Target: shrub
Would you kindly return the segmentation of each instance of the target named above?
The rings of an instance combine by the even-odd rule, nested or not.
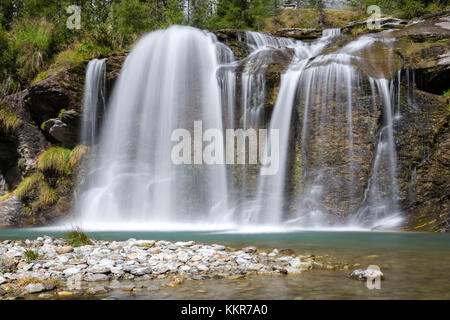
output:
[[[67,243],[73,247],[77,247],[87,245],[91,245],[92,243],[85,233],[84,233],[78,228],[77,228],[72,231],[68,233],[65,234],[64,238],[66,239]]]

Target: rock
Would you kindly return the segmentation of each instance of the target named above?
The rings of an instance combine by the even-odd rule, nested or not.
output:
[[[23,214],[23,205],[21,201],[17,196],[12,194],[5,200],[0,203],[0,228],[12,227],[20,225]],[[1,260],[0,262],[0,273],[1,271]],[[1,148],[1,143],[0,146]]]
[[[255,253],[257,250],[257,248],[253,246],[249,246],[242,249],[242,251],[244,251],[246,253]]]
[[[107,266],[101,265],[96,265],[87,269],[87,273],[88,272],[95,274],[107,274],[111,272],[111,268]]]
[[[73,295],[73,293],[69,291],[61,291],[56,294],[60,295],[58,296],[65,297]]]
[[[294,255],[295,253],[296,252],[292,249],[282,249],[278,252],[280,252],[280,254],[285,255]]]
[[[7,281],[1,274],[0,277],[0,285],[6,283]]]
[[[197,267],[198,270],[202,272],[206,272],[210,269],[209,268],[207,265],[203,264],[199,264]]]
[[[46,290],[45,286],[41,283],[30,283],[32,284],[28,284],[24,289],[25,292],[30,294],[33,293],[39,293]]]
[[[279,272],[282,274],[288,274],[288,272],[286,268],[282,266],[278,265],[274,265],[272,268],[272,270]]]
[[[54,282],[50,281],[44,281],[43,283],[42,281],[43,287],[44,285],[46,291],[50,291],[56,288],[56,286]]]
[[[147,250],[150,254],[156,254],[154,255],[161,253],[161,250],[158,248],[151,248]]]
[[[0,272],[4,273],[13,271],[15,268],[16,263],[15,263],[14,259],[4,256],[0,256]]]
[[[63,272],[66,277],[69,277],[74,275],[80,273],[80,268],[76,267],[72,267],[65,269]]]
[[[73,247],[69,246],[64,246],[62,247],[58,247],[55,249],[56,253],[61,254],[69,253],[74,251]]]
[[[124,271],[122,267],[116,266],[117,267],[112,267],[110,270],[112,274],[119,276],[125,273],[124,272]]]
[[[126,292],[130,292],[134,290],[135,289],[135,285],[124,285],[120,287],[121,290]]]
[[[131,269],[130,273],[137,276],[140,276],[151,273],[152,272],[151,268],[145,267],[138,267],[140,268],[135,268]]]
[[[86,293],[90,295],[102,294],[107,293],[107,291],[104,286],[94,286],[96,287],[92,287],[88,289],[87,289]]]
[[[100,281],[105,281],[109,280],[109,277],[105,274],[99,273],[101,274],[94,274],[88,273],[85,277],[85,281],[91,282]]]
[[[298,40],[309,39],[316,39],[322,36],[322,30],[320,29],[316,29],[296,28],[281,28],[283,29],[279,29],[272,34],[279,37],[284,37],[293,38]]]
[[[380,270],[367,268],[369,269],[363,269],[355,270],[350,274],[350,278],[354,279],[359,280],[376,279],[378,277],[383,280],[384,279],[384,275]]]

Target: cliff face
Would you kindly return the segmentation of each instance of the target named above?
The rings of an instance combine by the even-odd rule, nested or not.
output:
[[[395,123],[394,131],[397,154],[398,183],[401,208],[408,218],[404,228],[408,230],[447,231],[449,222],[450,166],[449,103],[442,93],[449,88],[450,64],[450,16],[446,14],[428,18],[424,22],[399,28],[388,36],[396,38],[387,52],[385,46],[381,46],[362,56],[363,63],[356,66],[361,73],[375,78],[382,77],[391,78],[401,69],[401,96],[399,100],[401,119]],[[60,71],[20,92],[4,98],[0,104],[0,227],[35,225],[44,225],[70,212],[77,173],[75,167],[64,173],[39,167],[37,159],[51,147],[77,148],[86,62],[76,67]],[[321,157],[326,160],[321,163],[329,179],[322,182],[327,185],[327,197],[322,199],[324,207],[337,216],[344,216],[360,202],[367,186],[374,157],[376,141],[383,115],[380,104],[374,109],[369,83],[364,83],[362,92],[353,98],[355,106],[352,110],[355,160],[358,175],[351,182],[355,191],[351,199],[343,199],[340,191],[350,180],[345,170],[334,172],[333,168],[339,168],[343,158],[348,152],[345,132],[331,131],[309,145],[306,151],[312,155],[327,150]],[[280,77],[289,65],[293,56],[289,50],[278,50],[268,54],[261,51],[259,59],[265,62],[256,67],[264,76],[265,92],[264,115],[264,127],[268,125],[280,85]],[[39,182],[55,190],[58,199],[45,205],[34,205],[36,196],[20,196],[14,191],[25,177],[29,177],[36,173],[41,174]],[[249,51],[242,39],[242,32],[238,30],[221,30],[216,33],[218,40],[231,47],[237,60],[247,56]],[[111,91],[127,53],[119,53],[107,57],[107,88]],[[290,160],[287,194],[293,196],[301,190],[294,180],[300,175],[298,169],[301,158],[297,155]],[[292,131],[292,148],[297,149],[304,105],[298,104],[294,111],[293,120],[299,123]],[[244,61],[237,69],[236,123],[241,123],[241,75],[246,65]],[[344,122],[338,115],[330,111],[322,120],[329,124]],[[311,136],[318,136],[322,125],[314,120],[310,124]],[[330,107],[344,108],[345,102],[337,97]],[[278,35],[289,35],[297,30],[285,30]],[[319,105],[312,105],[311,110],[319,115]],[[343,44],[337,43],[327,49],[331,52]],[[30,193],[42,193],[42,187],[36,187]],[[319,165],[312,160],[308,160],[311,168]],[[386,54],[390,54],[389,65],[385,63]],[[337,206],[335,199],[340,199]]]

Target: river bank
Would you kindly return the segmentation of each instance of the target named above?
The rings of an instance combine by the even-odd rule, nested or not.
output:
[[[191,241],[177,241],[177,242],[129,239],[125,241],[101,241],[91,240],[91,244],[78,247],[71,247],[65,239],[43,236],[33,240],[3,241],[0,246],[0,295],[10,298],[32,294],[41,294],[37,297],[48,298],[53,294],[57,297],[104,294],[111,290],[117,289],[130,292],[145,283],[149,291],[156,286],[147,284],[153,280],[169,280],[159,285],[170,287],[181,285],[187,280],[220,279],[224,278],[232,280],[242,279],[249,275],[258,275],[275,276],[301,273],[313,269],[322,269],[333,270],[340,267],[349,270],[349,264],[335,265],[319,263],[314,255],[296,255],[292,249],[259,250],[254,245],[239,249],[217,244],[208,245]]]
[[[141,276],[132,275],[130,271],[124,271],[124,277],[117,277],[110,273],[94,277],[109,277],[103,281],[67,281],[55,280],[56,288],[38,293],[28,294],[20,292],[29,283],[7,278],[0,288],[11,290],[2,295],[1,299],[299,299],[448,299],[450,290],[448,278],[450,238],[447,234],[399,232],[333,232],[307,231],[284,233],[232,234],[214,231],[180,232],[128,232],[86,232],[91,239],[103,239],[95,242],[86,257],[80,257],[85,247],[74,248],[73,252],[44,254],[50,263],[55,262],[55,266],[41,271],[48,272],[60,265],[67,269],[79,266],[68,263],[79,258],[86,260],[84,271],[80,271],[83,277],[88,274],[89,263],[113,260],[111,244],[123,245],[133,238],[123,250],[123,254],[141,252],[147,255],[147,262],[160,256],[173,257],[171,264],[181,263],[179,268],[188,265],[203,264],[208,267],[208,271],[195,271],[194,267],[183,275],[169,271],[159,275],[151,273]],[[13,260],[17,262],[15,275],[32,275],[35,264],[41,264],[42,256],[38,260],[28,261],[22,256],[25,250],[36,250],[42,248],[46,233],[52,235],[55,249],[66,246],[62,239],[65,232],[35,229],[5,229],[0,232],[0,248],[15,251],[17,255]],[[353,280],[349,276],[355,269],[366,269],[370,264],[379,266],[385,277],[380,290],[368,290],[366,282]],[[207,252],[225,245],[224,251],[215,251],[211,261],[204,262],[202,255],[197,253],[202,260],[196,262],[193,254],[186,263],[177,261],[179,252],[189,253],[203,249]],[[239,255],[244,259],[248,256],[252,257],[248,261],[259,260],[263,267],[262,272],[245,270],[235,262]],[[289,266],[287,262],[296,261],[297,256],[301,263],[297,273],[271,270],[271,266],[277,264]],[[144,239],[168,239],[170,243],[155,241],[153,246],[141,244],[153,242]],[[125,255],[121,260],[136,267],[141,264],[137,258],[133,264]],[[213,265],[217,257],[230,257],[230,261]],[[96,251],[95,255],[102,255],[110,250],[109,257],[93,257],[96,246],[105,247]],[[196,242],[191,246],[186,248],[175,248],[182,243],[189,243],[191,239]],[[257,252],[247,253],[240,248],[257,247]],[[277,247],[280,255],[273,257],[267,256]],[[64,276],[64,270],[53,270],[54,274]],[[217,269],[230,267],[231,271],[224,272]],[[159,248],[161,253],[155,255],[150,252]],[[167,265],[170,261],[160,261],[159,266]],[[44,240],[27,241],[27,239],[43,238]],[[9,251],[1,252],[0,256],[5,257]],[[36,243],[38,247],[32,247],[32,243]]]

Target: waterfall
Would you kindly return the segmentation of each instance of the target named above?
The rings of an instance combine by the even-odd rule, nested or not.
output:
[[[171,160],[171,152],[173,145],[173,130],[185,127],[183,135],[194,126],[194,121],[202,119],[199,130],[217,129],[222,132],[221,96],[216,74],[219,66],[217,43],[213,36],[192,27],[173,26],[167,29],[153,32],[143,37],[131,51],[124,64],[109,103],[100,138],[98,156],[86,179],[77,206],[83,228],[146,228],[164,225],[174,226],[178,224],[195,223],[213,224],[217,220],[222,221],[227,208],[227,185],[224,165],[201,165],[202,159],[195,158],[192,165],[176,165]],[[201,147],[197,145],[194,136],[194,149]]]
[[[402,220],[398,204],[397,163],[394,136],[394,121],[400,117],[401,72],[392,80],[382,77],[364,58],[364,53],[379,41],[382,47],[385,40],[372,36],[362,36],[336,49],[332,45],[340,34],[340,29],[324,30],[321,38],[311,42],[305,42],[247,31],[241,41],[249,50],[248,56],[237,62],[230,47],[218,42],[214,34],[189,27],[174,26],[147,34],[135,45],[124,64],[109,102],[100,133],[97,156],[84,181],[76,207],[80,224],[86,229],[139,229],[232,228],[250,226],[280,226],[284,228],[328,228],[343,227],[372,228],[394,227]],[[213,133],[235,128],[279,130],[279,171],[271,176],[262,175],[259,165],[223,166],[224,146]],[[92,60],[87,71],[83,120],[83,141],[92,146],[97,129],[95,118],[100,82],[103,61]],[[273,109],[266,108],[266,73],[276,54],[293,57],[282,75]],[[180,151],[181,165],[172,162],[174,144],[189,137],[189,147],[202,153],[204,145],[215,146],[215,164],[206,164],[194,154],[194,164],[184,164],[193,157]],[[189,132],[210,132],[210,140],[196,140],[195,133],[192,147]],[[276,148],[268,142],[258,146],[266,152]],[[182,128],[181,133],[174,137],[173,131]],[[406,82],[412,77],[407,71]],[[249,150],[235,150],[245,154]]]
[[[105,59],[93,59],[88,63],[85,82],[83,100],[82,118],[81,127],[81,143],[92,147],[96,141],[97,133],[99,124],[98,119],[99,112],[103,112],[106,104],[105,100],[106,88],[106,68]],[[99,111],[99,107],[103,109]]]

